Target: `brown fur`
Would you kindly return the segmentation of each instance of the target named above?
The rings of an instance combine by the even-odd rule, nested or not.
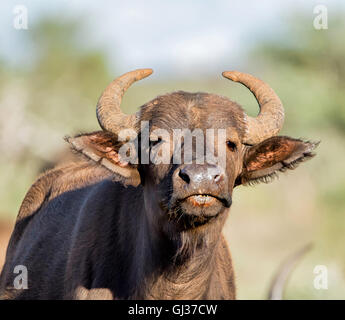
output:
[[[208,206],[201,206],[192,201],[187,204],[183,199],[191,194],[191,185],[181,178],[181,170],[204,170],[204,167],[167,164],[147,164],[131,165],[120,160],[118,153],[119,145],[115,136],[104,132],[96,132],[67,139],[75,150],[84,155],[84,159],[56,168],[45,173],[34,183],[22,203],[8,249],[6,263],[0,279],[0,297],[8,299],[217,299],[234,299],[236,294],[231,256],[221,231],[228,214],[234,186],[265,178],[284,168],[292,169],[296,164],[310,157],[316,145],[287,137],[274,137],[252,147],[241,144],[245,130],[244,113],[241,107],[226,98],[204,93],[178,92],[158,97],[141,108],[141,120],[150,120],[150,128],[164,128],[170,132],[175,128],[202,128],[226,128],[229,145],[226,166],[216,186],[212,181],[204,181],[198,188],[205,194],[212,193],[219,199]],[[27,266],[29,278],[29,290],[13,290],[13,267],[20,264]]]

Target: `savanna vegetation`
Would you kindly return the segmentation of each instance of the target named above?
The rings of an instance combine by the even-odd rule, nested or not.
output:
[[[345,44],[342,40],[345,36],[344,20],[340,19],[333,19],[328,30],[314,30],[309,20],[305,21],[304,17],[292,18],[289,27],[282,34],[263,39],[248,54],[245,72],[251,73],[263,79],[271,85],[279,95],[285,107],[286,119],[282,134],[321,141],[315,158],[292,172],[281,174],[280,179],[271,183],[239,188],[234,192],[234,204],[224,233],[231,245],[236,271],[239,298],[265,298],[270,280],[284,258],[309,242],[313,242],[313,248],[299,264],[289,281],[286,291],[286,298],[327,299],[345,298],[345,172],[344,168],[345,150]],[[0,56],[0,210],[0,219],[13,221],[25,193],[42,168],[58,159],[65,148],[64,135],[98,129],[95,113],[95,105],[99,95],[107,83],[118,74],[110,74],[109,62],[104,51],[83,46],[78,40],[83,25],[78,21],[50,18],[36,23],[24,37],[29,46],[35,47],[32,64],[24,66],[13,66]],[[212,92],[227,96],[241,104],[253,115],[257,112],[257,104],[246,88],[225,80],[218,73],[205,78],[162,80],[148,79],[132,87],[125,98],[123,105],[125,112],[132,112],[143,103],[162,93],[176,90]],[[312,272],[316,265],[325,265],[328,269],[328,290],[316,290],[312,284],[316,275]],[[229,60],[224,69],[237,69]]]

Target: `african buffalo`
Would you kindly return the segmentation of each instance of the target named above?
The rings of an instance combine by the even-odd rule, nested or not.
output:
[[[75,152],[81,155],[80,160],[53,169],[40,176],[28,192],[21,206],[7,252],[6,263],[0,279],[0,297],[4,299],[236,299],[234,276],[230,253],[222,233],[222,229],[232,203],[232,193],[235,186],[269,181],[279,172],[294,168],[301,162],[311,158],[317,143],[277,135],[283,124],[284,110],[280,99],[268,85],[251,75],[235,71],[223,72],[224,77],[243,84],[255,95],[261,111],[256,118],[248,117],[241,106],[225,97],[206,93],[189,93],[180,91],[160,96],[142,106],[137,113],[130,115],[123,114],[120,108],[122,96],[132,83],[151,74],[152,69],[142,69],[127,73],[116,79],[105,89],[97,104],[97,117],[102,130],[66,138]],[[175,133],[185,133],[193,131],[191,141],[187,134],[176,137]]]

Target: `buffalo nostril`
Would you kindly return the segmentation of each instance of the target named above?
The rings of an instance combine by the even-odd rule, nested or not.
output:
[[[220,182],[222,179],[222,175],[215,175],[214,178],[215,183],[216,182]]]
[[[190,179],[189,175],[182,170],[180,170],[179,173],[180,178],[186,182],[188,184],[190,183]]]

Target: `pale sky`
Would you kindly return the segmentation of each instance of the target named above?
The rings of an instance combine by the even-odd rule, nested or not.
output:
[[[333,13],[345,8],[345,1],[341,0],[314,1],[286,0],[282,1],[266,0],[221,0],[217,1],[205,0],[153,0],[105,1],[83,0],[30,0],[0,2],[0,54],[15,63],[19,61],[31,61],[30,50],[21,41],[20,32],[30,32],[30,24],[45,15],[78,16],[84,17],[86,22],[84,42],[92,47],[105,48],[111,64],[115,60],[117,71],[124,72],[139,67],[151,67],[167,74],[183,75],[199,70],[222,70],[221,64],[225,61],[236,64],[245,63],[244,58],[249,47],[264,38],[273,36],[286,27],[289,15],[293,12],[303,13],[310,18],[311,25],[315,16],[313,9],[318,4],[326,4],[330,22]],[[17,31],[13,28],[14,6],[20,4],[28,8],[28,30]]]

